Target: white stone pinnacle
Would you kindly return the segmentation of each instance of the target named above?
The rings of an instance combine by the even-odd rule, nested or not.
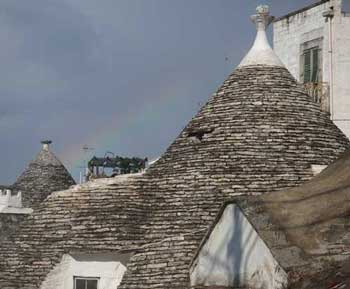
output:
[[[269,7],[265,5],[257,6],[256,12],[258,14],[251,16],[252,21],[256,24],[257,34],[254,44],[248,53],[239,65],[238,67],[241,67],[255,65],[280,66],[285,67],[281,61],[275,53],[271,47],[269,43],[267,38],[266,31],[267,27],[271,24],[275,17],[269,15]]]

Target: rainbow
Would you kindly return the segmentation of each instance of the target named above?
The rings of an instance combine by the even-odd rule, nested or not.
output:
[[[71,173],[77,181],[79,178],[79,173],[84,165],[85,161],[94,155],[104,155],[107,150],[112,148],[113,152],[118,153],[123,146],[122,141],[126,135],[128,135],[133,128],[140,125],[140,123],[147,125],[147,123],[156,122],[162,123],[164,119],[164,113],[158,111],[165,107],[179,107],[179,101],[175,94],[180,93],[184,93],[188,96],[188,91],[184,92],[184,91],[179,92],[177,89],[170,91],[171,90],[165,91],[160,95],[163,97],[156,97],[150,101],[143,103],[126,113],[113,116],[107,124],[97,131],[92,132],[92,133],[80,142],[72,144],[66,147],[60,157]],[[95,150],[84,153],[82,149],[86,144]]]

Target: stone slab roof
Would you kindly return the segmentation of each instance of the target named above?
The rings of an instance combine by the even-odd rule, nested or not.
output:
[[[11,235],[17,230],[19,225],[27,216],[27,214],[8,213],[4,214],[0,213],[0,232],[1,230],[0,238],[0,242],[5,241],[3,240],[8,240]]]
[[[220,219],[227,205],[234,203],[238,205],[271,251],[276,260],[287,272],[291,280],[290,288],[306,289],[313,288],[350,288],[350,236],[349,232],[350,226],[350,207],[349,203],[350,189],[350,151],[348,151],[319,175],[301,186],[288,190],[266,194],[261,196],[241,197],[243,196],[234,197],[223,205],[214,221],[202,240],[192,260],[191,264],[195,259]]]
[[[49,149],[42,149],[33,161],[28,166],[24,172],[20,175],[12,187],[14,190],[18,190],[22,192],[22,202],[24,207],[34,207],[41,203],[51,192],[67,189],[71,186],[75,184],[75,181],[64,166],[54,154]]]
[[[350,147],[349,141],[320,108],[306,93],[286,69],[280,66],[256,64],[244,66],[235,70],[186,127],[157,162],[152,165],[143,175],[121,179],[99,180],[50,195],[21,226],[18,233],[13,236],[13,242],[0,245],[0,288],[13,289],[38,289],[46,276],[60,261],[64,254],[78,252],[89,254],[122,253],[133,253],[119,289],[189,288],[189,266],[196,251],[223,203],[239,196],[259,195],[295,187],[312,178],[311,165],[328,165]]]
[[[147,220],[147,210],[141,206],[145,203],[143,197],[134,190],[133,181],[127,178],[99,180],[79,186],[74,187],[68,190],[54,193],[48,197],[43,206],[39,206],[29,218],[20,224],[21,233],[10,237],[13,242],[1,243],[0,248],[0,284],[0,288],[37,288],[54,264],[60,261],[61,256],[66,253],[74,254],[81,252],[88,254],[105,254],[111,252],[136,252],[144,241],[145,230],[142,226]],[[28,261],[38,269],[28,275],[30,270]],[[29,245],[21,248],[12,245],[20,243]],[[15,273],[8,264],[17,264]]]
[[[83,251],[87,253],[133,252],[121,288],[188,288],[189,280],[188,272],[191,261],[200,243],[223,203],[239,195],[256,195],[293,187],[301,184],[312,177],[311,164],[329,164],[350,146],[348,140],[300,87],[285,68],[255,66],[236,70],[193,119],[160,159],[142,175],[134,177],[99,180],[64,191],[51,194],[22,225],[19,233],[14,236],[14,248],[3,247],[0,252],[0,287],[13,288],[37,288],[64,253]]]
[[[350,226],[350,207],[349,203],[350,189],[350,150],[319,175],[301,186],[288,190],[266,194],[262,196],[247,198],[240,198],[235,201],[242,209],[247,217],[271,250],[276,259],[291,277],[293,288],[330,288],[334,285],[343,283],[349,285],[350,275],[350,236],[349,232]]]

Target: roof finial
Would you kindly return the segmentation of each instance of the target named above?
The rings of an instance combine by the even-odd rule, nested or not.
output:
[[[45,140],[41,141],[41,144],[43,144],[43,150],[48,151],[49,151],[49,147],[52,142],[51,140]]]
[[[266,31],[267,27],[271,24],[275,17],[269,15],[269,6],[265,5],[261,5],[256,8],[257,14],[251,16],[252,21],[255,23],[257,31],[257,35],[253,46],[249,52],[243,60],[239,66],[240,67],[252,65],[261,65],[280,66],[284,66],[272,49],[269,43],[266,35]]]
[[[261,5],[256,8],[256,10],[257,14],[251,16],[251,20],[256,24],[256,27],[257,31],[266,31],[267,28],[272,22],[275,18],[274,16],[270,16],[269,13],[269,6],[267,5]]]

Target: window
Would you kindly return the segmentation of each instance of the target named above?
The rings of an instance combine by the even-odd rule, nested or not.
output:
[[[314,33],[309,34],[304,37],[312,40],[301,43],[300,48],[300,81],[304,83],[322,83],[323,80],[322,75],[323,68],[322,70],[323,63],[322,58],[323,37],[313,39]]]
[[[317,47],[313,47],[313,48],[305,50],[302,56],[303,68],[302,75],[303,73],[303,78],[302,78],[304,83],[308,83],[310,82],[315,83],[320,81],[320,49]]]
[[[316,30],[302,36],[306,41],[301,43],[300,48],[300,76],[299,81],[303,83],[306,91],[313,100],[321,105],[321,109],[325,111],[329,112],[329,83],[323,81],[323,49],[322,51],[323,43],[323,37],[317,37],[320,31]]]
[[[98,284],[99,278],[81,277],[74,277],[74,289],[98,289]]]

